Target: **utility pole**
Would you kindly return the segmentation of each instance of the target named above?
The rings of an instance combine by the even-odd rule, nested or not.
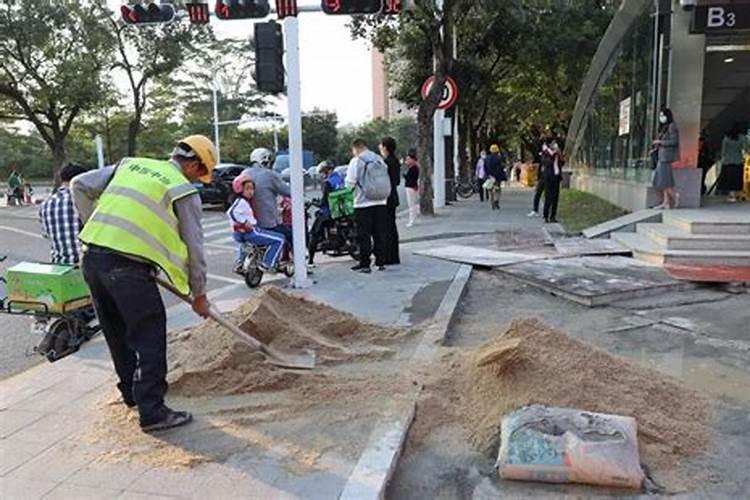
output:
[[[305,288],[310,286],[307,276],[306,259],[306,240],[304,202],[304,180],[303,173],[301,101],[300,65],[299,58],[299,32],[298,17],[290,16],[283,19],[286,52],[289,146],[293,236],[294,246],[294,275],[293,284],[295,288]]]
[[[441,208],[445,206],[445,150],[444,123],[445,113],[442,109],[437,109],[434,114],[433,123],[433,176],[434,208]],[[435,0],[435,5],[442,17],[444,0]],[[441,40],[445,35],[444,28],[441,26]],[[435,55],[435,64],[434,66],[437,70],[437,57]]]
[[[217,72],[215,69],[213,77],[213,101],[214,123],[214,140],[217,153],[217,164],[221,163],[220,162],[220,141],[219,128],[218,103],[218,89],[217,76]]]

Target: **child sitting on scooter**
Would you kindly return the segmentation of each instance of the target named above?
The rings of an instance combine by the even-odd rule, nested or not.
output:
[[[252,201],[255,191],[255,184],[251,177],[241,174],[233,180],[232,187],[236,196],[227,213],[230,220],[234,239],[238,244],[237,256],[234,271],[241,274],[244,260],[243,243],[250,243],[257,246],[265,246],[266,248],[261,268],[264,272],[275,271],[280,257],[284,249],[285,239],[283,234],[258,227],[252,205]]]

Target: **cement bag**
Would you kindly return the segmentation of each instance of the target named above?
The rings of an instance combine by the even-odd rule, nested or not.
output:
[[[556,483],[579,483],[632,488],[640,488],[644,479],[644,474],[640,466],[637,437],[637,426],[635,418],[587,412],[572,409],[554,408],[535,405],[523,408],[505,417],[502,422],[501,433],[501,445],[496,466],[501,477],[507,479]]]

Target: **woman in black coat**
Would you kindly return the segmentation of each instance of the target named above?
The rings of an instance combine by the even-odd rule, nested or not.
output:
[[[381,140],[379,147],[381,155],[384,159],[387,166],[392,188],[391,193],[387,201],[387,219],[385,231],[384,248],[384,265],[393,265],[400,264],[399,247],[399,238],[396,220],[396,212],[399,205],[398,187],[400,183],[401,173],[401,166],[396,154],[396,141],[391,137],[386,137]]]

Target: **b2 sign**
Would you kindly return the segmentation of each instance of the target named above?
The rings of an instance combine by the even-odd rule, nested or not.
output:
[[[750,30],[750,4],[719,4],[721,5],[700,6],[695,9],[693,15],[691,29],[691,33],[724,33]]]

